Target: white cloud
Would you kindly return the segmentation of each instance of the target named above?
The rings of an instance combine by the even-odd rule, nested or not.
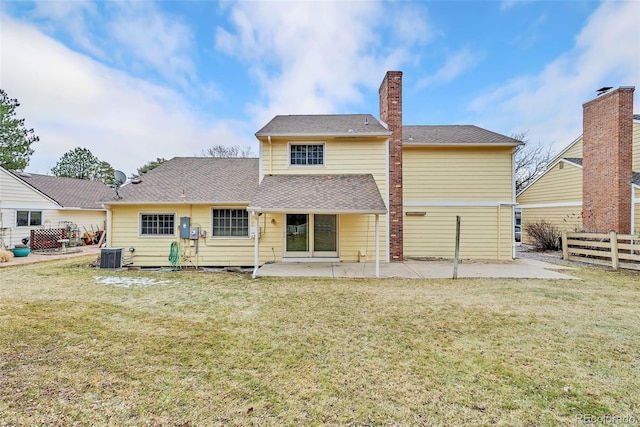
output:
[[[92,18],[94,19],[98,17],[97,7],[95,3],[90,1],[46,1],[46,2],[34,2],[34,16],[39,19],[50,22],[44,26],[53,34],[58,28],[70,34],[75,43],[92,55],[101,58],[106,58],[107,56],[103,50],[93,38],[89,29],[91,25],[88,21]]]
[[[603,86],[622,86],[637,85],[640,80],[640,3],[633,1],[623,2],[604,2],[592,15],[576,39],[574,48],[550,63],[537,74],[518,77],[473,100],[469,106],[476,123],[489,128],[510,130],[510,132],[527,131],[529,139],[535,143],[553,144],[554,150],[559,151],[582,133],[582,104],[595,96],[595,90]],[[637,111],[640,93],[637,89],[635,97]],[[518,128],[509,129],[512,123],[519,123]]]
[[[56,1],[54,2],[35,2],[32,16],[38,21],[39,27],[52,36],[67,34],[71,37],[70,47],[89,54],[105,63],[122,68],[141,76],[151,76],[162,79],[167,83],[187,90],[191,84],[203,88],[208,87],[198,82],[195,64],[191,58],[195,49],[194,36],[190,28],[179,16],[161,12],[153,1],[92,2],[88,1]]]
[[[18,114],[26,119],[26,126],[34,128],[41,140],[34,145],[35,152],[27,169],[33,172],[47,173],[65,152],[77,147],[87,148],[101,160],[109,162],[114,168],[130,173],[156,157],[192,156],[215,144],[238,145],[257,145],[250,131],[244,132],[243,124],[217,121],[210,117],[202,117],[200,112],[194,112],[179,93],[128,75],[71,50],[32,26],[2,15],[2,86],[10,96],[19,100],[21,104]],[[237,129],[244,133],[238,136]]]
[[[191,30],[180,19],[161,13],[152,2],[140,2],[130,1],[113,3],[115,18],[107,23],[108,31],[118,43],[120,49],[124,51],[125,60],[130,60],[156,72],[164,77],[169,81],[178,81],[182,87],[186,87],[188,83],[195,81],[195,67],[191,59],[190,53],[193,48],[193,36]]]
[[[410,4],[398,3],[389,8],[379,2],[237,2],[231,10],[232,29],[219,27],[216,36],[217,48],[250,64],[252,74],[259,81],[263,91],[261,100],[248,107],[258,123],[265,123],[277,114],[333,113],[344,106],[363,102],[362,87],[368,91],[375,90],[385,71],[398,68],[403,64],[416,59],[415,46],[428,41],[431,35],[422,15]]]
[[[417,84],[417,88],[423,88],[432,85],[446,83],[456,78],[472,68],[479,63],[483,55],[473,51],[471,48],[467,47],[459,51],[448,57],[444,65],[432,75],[420,79]]]

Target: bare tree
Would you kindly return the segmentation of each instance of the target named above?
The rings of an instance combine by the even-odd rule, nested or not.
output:
[[[202,156],[205,157],[230,158],[246,158],[255,157],[251,147],[247,146],[242,147],[238,146],[227,146],[219,144],[202,151]]]
[[[545,146],[540,143],[533,145],[528,141],[526,136],[527,132],[521,132],[510,135],[511,137],[524,143],[524,144],[518,147],[515,156],[515,165],[516,195],[525,188],[541,175],[543,174],[549,162],[554,156],[550,146]]]

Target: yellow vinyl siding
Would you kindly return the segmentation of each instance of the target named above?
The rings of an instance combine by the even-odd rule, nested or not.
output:
[[[549,222],[561,230],[570,231],[580,230],[582,226],[581,212],[582,190],[582,168],[564,162],[560,162],[533,184],[520,194],[517,198],[518,205],[521,206],[522,218],[522,243],[533,243],[526,232],[527,225],[541,220]],[[551,204],[577,204],[577,206],[547,206]]]
[[[263,213],[259,218],[259,222],[261,233],[259,244],[259,256],[260,264],[267,262],[280,262],[282,259],[285,234],[285,225],[284,215],[280,213]],[[252,266],[254,262],[252,257]],[[254,256],[253,251],[251,256]]]
[[[359,253],[365,255],[368,262],[375,262],[375,215],[339,215],[339,254],[341,261],[350,262],[359,262]],[[385,227],[385,215],[379,215],[380,239],[380,261],[386,260],[386,247],[385,242],[386,238],[384,233]]]
[[[454,257],[456,216],[460,214],[462,223],[461,244],[461,257],[481,259],[511,259],[513,255],[513,206],[512,147],[405,147],[403,153],[404,237],[404,256],[409,257],[427,257],[450,258]],[[407,215],[406,212],[426,212],[424,216]]]
[[[112,206],[112,222],[116,224],[110,237],[110,246],[127,248],[134,247],[133,265],[138,267],[153,266],[168,266],[171,242],[178,241],[180,246],[181,264],[186,267],[221,266],[252,266],[254,262],[254,240],[248,237],[228,238],[211,238],[211,211],[214,206],[206,205],[148,205],[143,206]],[[175,234],[171,236],[164,236],[160,237],[139,235],[139,218],[141,213],[160,213],[175,214]],[[206,238],[197,240],[197,254],[195,241],[180,238],[179,227],[181,217],[189,217],[191,227],[198,227],[206,232]],[[225,208],[244,207],[236,205],[223,206],[215,204],[215,207]]]
[[[582,205],[574,206],[544,207],[522,209],[522,242],[528,244],[534,243],[528,235],[526,231],[526,226],[535,222],[543,220],[550,223],[556,227],[561,231],[573,232],[582,230]]]
[[[581,201],[582,197],[582,168],[564,162],[560,162],[533,184],[526,189],[516,198],[519,205],[542,204],[547,203],[570,202]]]
[[[366,254],[367,260],[371,261],[375,260],[375,215],[338,215],[338,254],[341,261],[346,262],[357,262],[359,252]],[[283,254],[285,237],[284,214],[264,214],[260,218],[261,235],[260,242],[260,263],[269,262],[281,262]],[[384,216],[380,214],[380,259],[385,260],[386,252],[384,243],[385,237],[383,233],[384,228]],[[262,218],[266,215],[266,227]],[[275,219],[275,224],[271,224],[271,218]]]
[[[492,259],[507,260],[513,258],[513,222],[512,208],[507,206],[497,207],[444,207],[425,207],[426,216],[404,216],[404,257],[431,258],[453,258],[455,253],[456,221],[456,216],[461,216],[460,241],[460,257],[467,259]]]
[[[334,140],[330,138],[321,140],[305,140],[298,138],[292,139],[272,138],[271,147],[266,143],[262,142],[262,173],[277,175],[291,174],[295,175],[318,174],[366,174],[371,173],[374,177],[382,195],[386,199],[386,140],[380,139],[364,139]],[[305,142],[310,144],[325,143],[324,156],[325,164],[321,166],[314,165],[308,166],[289,165],[289,142]],[[271,153],[273,157],[273,163],[271,163]]]
[[[381,195],[387,206],[387,147],[386,138],[331,138],[315,139],[293,138],[272,138],[271,143],[261,141],[262,165],[262,174],[286,175],[347,174],[372,174],[376,182]],[[338,215],[338,255],[341,260],[347,262],[358,262],[358,252],[366,252],[367,260],[375,260],[375,215]],[[274,260],[281,261],[284,248],[284,215],[277,220],[278,226],[275,231],[268,225],[268,232],[260,240],[260,258],[261,262]],[[289,149],[290,143],[324,144],[324,165],[299,166],[289,164]],[[380,260],[386,260],[386,216],[381,214],[379,219],[380,235]]]
[[[563,154],[562,155],[563,158],[582,158],[583,156],[583,143],[582,136],[580,136],[576,142]]]
[[[483,148],[459,148],[405,147],[403,151],[403,188],[404,202],[437,201],[511,201],[513,196],[512,165],[511,157],[512,147]]]

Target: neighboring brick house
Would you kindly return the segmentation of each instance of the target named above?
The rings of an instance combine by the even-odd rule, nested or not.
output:
[[[134,248],[132,263],[139,266],[166,265],[169,246],[179,237],[183,262],[192,266],[260,265],[266,262],[312,261],[391,262],[411,257],[428,258],[452,258],[454,254],[456,216],[462,216],[461,253],[462,258],[511,259],[514,253],[513,226],[515,198],[513,175],[513,152],[522,142],[473,126],[404,126],[402,122],[402,72],[387,72],[380,88],[380,120],[369,114],[276,116],[255,134],[259,141],[259,159],[176,158],[168,161],[142,176],[141,183],[124,185],[120,191],[121,199],[107,201],[109,223],[113,229],[109,245]],[[181,238],[180,225],[188,221],[195,239]]]
[[[633,87],[620,87],[608,90],[583,105],[583,134],[573,142],[549,163],[543,175],[517,195],[518,208],[521,212],[523,228],[523,242],[531,243],[526,233],[526,225],[541,220],[545,220],[557,226],[560,230],[573,231],[637,233],[640,222],[640,166],[640,115],[633,115]]]

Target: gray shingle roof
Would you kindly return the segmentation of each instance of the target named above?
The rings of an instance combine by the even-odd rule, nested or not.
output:
[[[640,173],[638,172],[632,172],[632,183],[636,185],[640,186]]]
[[[355,136],[362,135],[371,136],[381,135],[390,136],[389,130],[380,123],[376,118],[369,114],[341,114],[339,115],[279,115],[275,117],[266,125],[256,133],[256,137],[267,136]]]
[[[57,176],[28,173],[13,172],[15,176],[47,196],[54,200],[63,207],[70,208],[97,209],[102,209],[102,200],[112,194],[113,190],[102,182]]]
[[[337,175],[273,175],[264,177],[254,198],[247,209],[251,211],[277,212],[351,213],[372,213],[385,214],[387,210],[375,180],[371,174],[353,175]]]
[[[141,182],[136,184],[128,183],[120,188],[119,193],[121,199],[115,201],[112,196],[107,202],[112,203],[215,203],[230,202],[247,203],[253,196],[259,182],[259,168],[258,159],[252,158],[177,157],[163,163],[140,177]]]
[[[640,120],[640,114],[634,114],[633,117],[634,120]]]
[[[500,134],[472,125],[425,125],[423,126],[403,126],[403,144],[409,146],[413,144],[417,145],[428,144],[497,144],[521,145],[522,142],[510,137]]]

